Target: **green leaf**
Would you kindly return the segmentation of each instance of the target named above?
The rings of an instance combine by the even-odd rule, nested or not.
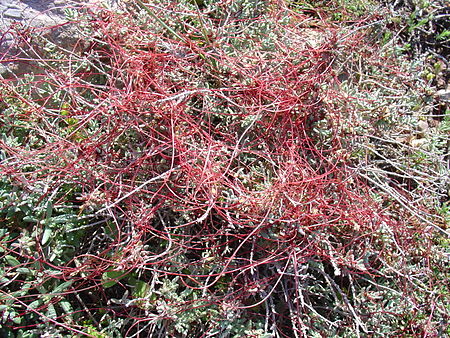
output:
[[[48,308],[46,312],[46,316],[52,319],[55,319],[57,316],[56,310],[53,304],[49,304],[48,307]]]
[[[139,280],[135,280],[133,284],[129,283],[134,287],[133,293],[132,294],[134,298],[145,298],[150,292],[150,285],[147,283],[143,281]]]
[[[102,278],[103,282],[103,286],[104,288],[108,288],[113,286],[117,284],[121,279],[125,277],[126,273],[125,271],[108,271],[104,273],[103,272]]]
[[[54,224],[58,224],[72,222],[77,219],[76,218],[74,215],[59,215],[51,218],[51,223]]]
[[[67,281],[59,285],[54,289],[52,293],[60,293],[64,291],[73,284],[73,281]]]
[[[73,126],[77,124],[79,122],[78,119],[70,117],[66,119],[66,121],[69,126]]]
[[[66,300],[64,299],[60,301],[59,304],[65,313],[69,314],[73,312],[73,308],[71,304]]]
[[[38,219],[32,216],[25,216],[23,219],[24,223],[25,222],[37,223],[38,221]]]
[[[27,204],[23,204],[18,207],[20,211],[24,214],[25,214],[29,213],[30,209],[28,205]]]
[[[48,224],[52,215],[53,209],[53,205],[51,201],[48,201],[46,211],[46,220],[45,218],[46,224]]]
[[[13,323],[17,324],[18,325],[22,324],[22,320],[23,318],[22,316],[18,316],[15,312],[14,314],[14,317],[12,319]]]
[[[436,36],[436,39],[439,40],[444,40],[448,38],[449,36],[450,38],[450,31],[448,30],[444,30],[444,31]]]
[[[14,257],[10,255],[6,255],[5,258],[6,262],[11,266],[14,267],[20,265],[20,262]]]
[[[7,294],[0,294],[0,300],[2,304],[7,304],[5,305],[11,306],[15,303],[15,299],[9,295]],[[13,296],[15,296],[14,293]]]
[[[28,269],[30,268],[21,267],[19,268],[18,268],[15,270],[19,273],[28,275],[32,275],[32,270]]]
[[[52,233],[52,229],[51,229],[47,226],[46,226],[43,233],[41,241],[42,245],[45,245],[48,241],[50,238]]]
[[[39,307],[42,303],[42,300],[40,299],[38,299],[34,301],[29,304],[29,307],[33,309],[35,309]]]
[[[22,297],[26,295],[29,291],[31,287],[31,284],[27,283],[21,286],[21,289],[13,293],[13,296],[16,297]]]

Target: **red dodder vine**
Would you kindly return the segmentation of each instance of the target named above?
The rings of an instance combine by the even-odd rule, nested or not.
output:
[[[32,244],[5,247],[2,252],[19,259],[21,267],[39,269],[30,281],[22,273],[14,283],[26,283],[31,293],[17,294],[22,316],[42,313],[61,326],[93,335],[86,327],[100,327],[106,318],[124,321],[124,336],[157,334],[202,336],[247,334],[257,336],[258,329],[284,337],[302,336],[323,326],[339,332],[372,332],[367,323],[374,314],[356,298],[356,286],[376,284],[389,249],[382,236],[392,235],[399,251],[408,246],[405,233],[414,233],[373,198],[371,186],[357,174],[351,152],[355,140],[343,123],[351,123],[352,103],[341,93],[335,64],[337,53],[352,50],[366,39],[364,28],[339,37],[336,27],[305,28],[303,22],[309,18],[275,2],[238,8],[224,2],[208,12],[200,4],[136,5],[132,10],[115,13],[101,9],[85,14],[87,25],[79,19],[81,39],[71,48],[58,47],[41,36],[18,30],[15,62],[30,68],[30,74],[16,74],[2,81],[3,122],[9,134],[1,141],[2,159],[0,166],[12,189],[18,189],[36,204],[34,217],[21,220],[30,227],[17,230],[18,220],[9,225],[15,232],[27,233]],[[51,287],[54,280],[66,287]],[[58,241],[72,243],[62,248]],[[82,317],[85,324],[73,320]]]

